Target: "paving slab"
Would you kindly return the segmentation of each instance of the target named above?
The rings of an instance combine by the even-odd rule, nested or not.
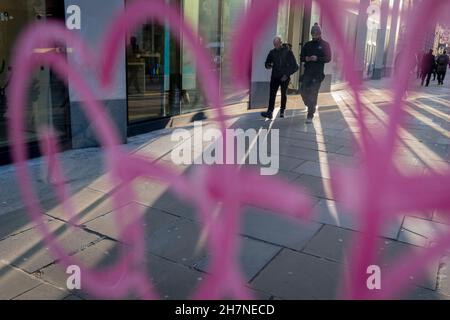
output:
[[[253,207],[248,207],[245,212],[243,218],[243,225],[241,231],[243,235],[296,250],[301,250],[317,231],[321,228],[321,224],[309,221],[294,220],[290,218],[286,218],[281,215],[277,215],[277,213],[266,210]]]
[[[22,271],[5,264],[0,261],[0,300],[12,299],[18,296],[24,292],[28,291],[42,284],[38,279],[37,279]]]
[[[450,225],[450,210],[449,212],[445,211],[435,211],[433,215],[432,220],[439,223]]]
[[[402,228],[398,240],[409,243],[413,243],[417,237],[410,237],[411,233],[419,236],[426,240],[421,244],[424,246],[428,246],[440,236],[449,232],[450,232],[450,227],[449,225],[427,220],[413,217],[406,216],[402,225]]]
[[[298,184],[302,186],[307,189],[310,194],[317,197],[329,199],[333,200],[334,196],[332,191],[330,179],[322,178],[309,175],[304,174],[292,182],[295,184]]]
[[[105,214],[113,210],[112,198],[107,194],[87,188],[85,188],[70,196],[70,203],[73,208],[79,224],[82,224],[97,217]],[[68,222],[70,219],[69,213],[64,211],[63,205],[53,199],[44,203],[45,213],[51,217],[60,219]]]
[[[151,281],[153,281],[155,288],[160,298],[166,300],[181,300],[191,298],[194,292],[205,279],[206,275],[205,274],[177,263],[172,262],[154,255],[148,255],[147,257],[148,273]]]
[[[131,225],[137,219],[141,220],[142,227],[146,235],[149,236],[159,229],[166,226],[166,227],[179,220],[176,216],[167,213],[157,209],[148,207],[138,204],[133,205],[129,204],[123,208],[124,220],[119,228],[117,218],[119,211],[115,210],[107,214],[90,221],[86,224],[86,228],[95,232],[116,240],[120,240],[120,231],[124,229],[127,225]],[[135,209],[138,210],[132,214],[129,210]]]
[[[358,231],[362,231],[362,227],[357,215],[351,213],[344,209],[340,203],[332,200],[321,199],[314,208],[314,213],[313,220],[321,223]],[[397,238],[403,219],[402,215],[398,217],[395,217],[386,221],[378,234],[382,236],[393,239]]]
[[[270,293],[279,298],[288,300],[307,299],[335,299],[337,296],[338,285],[341,274],[341,265],[302,253],[294,252],[285,248],[270,264],[251,282],[253,287]]]
[[[343,263],[348,264],[354,239],[358,234],[357,232],[341,228],[325,225],[320,231],[308,244],[304,250],[305,253]],[[384,238],[379,238],[377,246],[378,254],[378,260],[373,263],[380,266],[381,270],[387,270],[405,254],[410,254],[419,252],[423,252],[424,249],[419,247]],[[430,289],[435,290],[437,282],[436,276],[439,266],[439,260],[430,261],[423,276],[418,278],[411,276],[411,282],[417,285]]]
[[[26,208],[22,208],[2,215],[0,215],[0,240],[4,239],[12,235],[14,235],[33,228],[37,225],[31,221],[31,219]],[[44,215],[42,217],[43,221],[48,222],[54,219]]]
[[[150,253],[160,256],[169,260],[189,266],[191,266],[205,256],[206,244],[202,241],[203,237],[201,226],[199,224],[186,220],[180,220],[168,226],[165,226],[156,231],[152,234],[146,237],[147,249]]]
[[[30,290],[16,297],[14,300],[59,300],[64,299],[68,296],[68,292],[60,289],[48,284],[43,284]]]
[[[5,262],[20,268],[30,273],[32,273],[57,260],[51,253],[49,249],[43,242],[41,233],[36,229],[29,230],[0,241],[0,257]],[[62,245],[68,253],[73,253],[81,250],[101,238],[98,236],[87,232],[79,228],[67,228],[64,223],[55,220],[47,223],[48,228],[55,234],[60,245]]]
[[[291,171],[293,171],[302,175],[304,174],[321,178],[331,179],[331,175],[329,165],[322,163],[314,161],[308,161],[303,163]]]
[[[113,266],[117,263],[120,258],[122,253],[127,253],[127,247],[111,240],[105,239],[73,255],[74,260],[78,264],[96,271],[100,271]],[[68,291],[67,295],[71,294],[86,299],[95,298],[84,290],[85,287],[83,275],[81,273],[81,290],[73,289],[67,289],[67,280],[70,275],[66,271],[65,267],[58,262],[57,262],[39,270],[37,274],[40,278],[61,290]]]
[[[260,241],[244,237],[240,237],[240,241],[239,260],[241,269],[247,281],[249,281],[256,276],[259,271],[264,268],[264,267],[281,249],[281,247],[270,244]],[[208,271],[208,265],[209,255],[208,255],[195,265],[196,269],[206,272]]]

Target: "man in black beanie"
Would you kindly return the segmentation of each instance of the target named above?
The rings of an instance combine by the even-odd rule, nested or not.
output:
[[[305,68],[304,74],[302,78],[301,91],[301,95],[304,102],[308,109],[306,123],[312,123],[316,110],[318,95],[321,84],[325,77],[324,70],[325,63],[329,63],[332,58],[331,50],[329,44],[321,38],[322,31],[319,25],[315,23],[311,30],[312,40],[306,43],[302,49],[301,54],[301,60],[304,64]]]

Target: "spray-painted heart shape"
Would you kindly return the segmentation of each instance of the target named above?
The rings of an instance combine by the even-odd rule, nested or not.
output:
[[[168,184],[180,196],[197,206],[203,223],[208,229],[208,241],[211,261],[210,274],[193,297],[213,299],[229,294],[242,298],[250,297],[244,285],[236,260],[238,246],[237,235],[239,213],[243,204],[250,204],[281,212],[287,216],[307,218],[311,210],[311,203],[305,192],[274,179],[266,179],[228,165],[202,168],[189,180],[146,158],[126,154],[119,146],[119,139],[103,106],[96,101],[95,96],[76,68],[69,66],[63,58],[55,53],[35,55],[33,48],[58,42],[66,42],[78,51],[79,60],[87,64],[96,60],[81,40],[60,25],[48,23],[30,27],[20,38],[14,51],[14,63],[15,71],[9,91],[11,109],[10,138],[13,145],[13,158],[16,164],[18,179],[24,201],[51,251],[65,267],[79,263],[64,251],[41,218],[42,210],[30,182],[30,176],[26,163],[26,154],[24,142],[24,126],[25,94],[31,72],[39,65],[48,65],[63,79],[70,78],[72,85],[84,102],[84,111],[91,120],[105,152],[106,165],[113,183],[120,186],[112,196],[117,210],[117,224],[122,227],[120,240],[132,246],[123,251],[120,261],[114,266],[100,272],[90,270],[82,266],[83,285],[90,293],[106,298],[122,297],[131,291],[144,298],[153,298],[157,297],[146,275],[144,264],[144,234],[135,205],[124,212],[124,205],[135,198],[130,183],[137,177],[156,179]],[[103,61],[100,79],[105,86],[112,82],[114,75],[111,71],[117,60],[125,34],[151,17],[160,23],[170,23],[175,38],[183,39],[197,59],[203,63],[197,65],[205,94],[210,105],[217,110],[219,122],[224,134],[225,124],[217,79],[210,71],[206,51],[201,46],[196,36],[175,10],[161,0],[156,1],[135,1],[122,13],[118,16],[107,34],[102,52],[108,53]],[[56,140],[51,130],[41,129],[41,147],[56,180],[55,193],[74,222],[76,217],[65,185],[61,183],[64,179],[62,170],[56,156]],[[211,214],[217,201],[223,203],[219,218],[214,220]],[[260,195],[270,188],[275,191],[261,199]]]
[[[90,56],[81,42],[60,27],[48,25],[27,32],[18,45],[15,56],[17,73],[13,79],[10,94],[12,107],[11,140],[14,144],[14,157],[17,164],[19,181],[25,201],[34,219],[39,220],[41,211],[35,196],[29,184],[22,136],[24,96],[27,75],[37,63],[49,63],[61,76],[68,75],[75,80],[77,91],[83,95],[87,107],[86,111],[94,123],[101,141],[105,147],[109,167],[113,177],[120,182],[128,182],[133,178],[144,175],[171,183],[173,189],[198,205],[203,222],[211,228],[209,243],[212,256],[211,278],[199,291],[196,297],[217,298],[227,290],[238,297],[246,297],[236,268],[234,255],[236,246],[234,235],[237,227],[239,206],[245,201],[280,210],[293,215],[307,209],[307,199],[281,183],[277,189],[266,179],[238,172],[228,167],[203,169],[192,183],[159,166],[149,164],[145,159],[127,156],[116,147],[118,139],[111,127],[108,118],[78,74],[60,57],[50,54],[37,57],[30,54],[33,44],[40,44],[67,38],[79,49],[87,62]],[[382,141],[377,143],[372,139],[364,122],[364,107],[359,96],[360,88],[350,59],[344,59],[344,69],[356,102],[358,124],[361,129],[361,143],[365,164],[355,172],[339,169],[335,170],[333,182],[334,190],[351,209],[359,214],[364,226],[359,249],[355,249],[348,296],[353,298],[376,297],[389,297],[407,282],[405,276],[420,270],[429,259],[441,253],[450,243],[448,235],[441,239],[438,244],[423,255],[407,258],[406,263],[398,264],[388,276],[383,290],[376,296],[367,292],[365,271],[375,255],[375,239],[383,218],[387,215],[408,209],[444,209],[450,207],[445,191],[439,186],[448,185],[450,174],[406,178],[397,173],[391,165],[392,153],[402,115],[402,98],[408,82],[408,72],[413,60],[412,55],[403,59],[394,89],[395,95],[388,132]],[[143,250],[142,231],[137,224],[130,224],[122,234],[123,239],[134,243],[133,249],[126,254],[117,266],[108,272],[96,273],[87,270],[83,272],[88,290],[105,297],[120,297],[131,287],[144,297],[154,297],[141,266]],[[162,23],[168,21],[173,26],[180,26],[180,20],[177,14],[160,1],[137,1],[131,5],[112,28],[103,52],[113,52],[105,60],[101,79],[105,85],[113,78],[108,70],[112,70],[118,53],[120,35],[152,16]],[[238,28],[233,54],[235,75],[238,83],[243,83],[249,64],[251,46],[238,47],[237,44],[259,37],[263,29],[262,20],[267,22],[282,0],[262,0],[252,4],[248,16]],[[419,23],[434,16],[446,5],[445,1],[435,0],[421,3],[416,10],[415,23],[411,28],[405,52],[414,52],[417,45],[413,38],[420,39],[423,32]],[[318,0],[331,26],[331,33],[342,56],[352,57],[339,30],[337,18],[340,11],[337,1]],[[199,69],[209,103],[218,110],[222,131],[225,127],[220,107],[221,103],[214,77],[209,74],[207,64],[202,64]],[[56,149],[53,136],[48,130],[43,133],[43,149],[58,176],[58,181],[63,181],[55,154]],[[39,227],[53,251],[67,265],[73,262],[53,240],[44,224],[39,222]],[[213,200],[219,196],[225,204],[221,227],[210,218]],[[208,61],[189,28],[184,26],[182,30],[193,52],[203,61]],[[119,209],[125,198],[132,196],[127,183],[114,197]],[[284,192],[273,192],[262,204],[255,186]],[[111,291],[110,287],[123,272],[129,272],[130,276]],[[62,201],[68,197],[61,185],[57,190]],[[237,178],[242,186],[237,193],[234,182]],[[128,163],[131,167],[123,167],[119,163]],[[118,220],[125,215],[119,210]],[[209,195],[198,199],[196,194]],[[273,208],[274,203],[280,203],[281,207]],[[67,203],[66,209],[73,212]],[[384,175],[379,173],[394,172]],[[217,191],[217,180],[220,186]]]

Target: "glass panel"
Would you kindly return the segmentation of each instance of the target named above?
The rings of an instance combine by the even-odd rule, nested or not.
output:
[[[221,82],[222,93],[226,104],[236,103],[248,101],[248,90],[245,90],[237,92],[233,84],[231,70],[231,45],[234,35],[235,28],[236,28],[241,15],[245,9],[247,0],[223,0],[223,7],[222,30],[222,40],[224,44],[222,51]]]
[[[165,61],[164,50],[164,36],[165,32],[164,27],[150,21],[132,34],[128,35],[127,50],[127,80],[129,121],[132,122],[165,116],[164,103],[165,98],[164,83],[164,65]]]
[[[211,58],[210,62],[214,68],[210,71],[215,73],[220,77],[221,64],[222,60],[221,54],[223,46],[221,35],[221,1],[199,0],[183,0],[183,11],[184,17],[191,25],[195,32],[197,32],[203,45],[209,49]],[[200,87],[196,72],[196,62],[187,49],[187,45],[183,43],[182,68],[182,87],[183,93],[182,108],[181,113],[188,113],[205,108],[206,104]]]
[[[371,77],[372,77],[373,70],[375,66],[376,45],[377,35],[377,29],[371,29],[373,30],[368,30],[367,34],[366,49],[365,61],[366,77],[370,78]]]
[[[188,50],[186,43],[179,44],[171,38],[169,26],[162,26],[150,21],[128,36],[127,41],[127,68],[128,106],[129,122],[135,122],[197,111],[207,107],[199,82],[196,71],[196,62]],[[232,85],[230,70],[231,64],[229,57],[233,35],[240,12],[245,9],[246,0],[220,0],[216,1],[202,0],[171,0],[169,2],[182,8],[182,14],[185,19],[199,36],[202,43],[210,52],[212,70],[218,77],[226,103],[248,101],[248,92],[236,92]]]
[[[219,0],[215,1],[205,0],[184,0],[183,13],[185,18],[199,35],[204,46],[209,49],[213,70],[219,78],[219,83],[226,104],[248,101],[248,94],[247,90],[237,93],[232,84],[230,54],[234,31],[241,13],[246,9],[247,0]],[[183,73],[182,79],[183,95],[182,113],[187,113],[205,108],[206,104],[199,86],[195,68],[195,63],[190,56],[189,52],[183,47],[182,67]]]
[[[289,1],[285,1],[280,4],[278,12],[277,31],[277,35],[281,37],[284,42],[286,42],[288,33],[289,12],[290,7],[289,5]]]
[[[181,101],[182,97],[181,78],[181,62],[180,43],[172,38],[169,24],[161,25],[155,21],[150,20],[127,37],[127,83],[128,105],[128,117],[129,123],[137,122],[171,116],[180,114]],[[166,0],[167,2],[180,7],[180,0]]]
[[[8,146],[7,135],[7,122],[9,117],[7,107],[8,98],[6,92],[11,76],[14,72],[11,66],[11,51],[18,35],[26,25],[37,20],[44,20],[48,16],[61,19],[64,12],[63,2],[59,1],[31,0],[1,0],[0,9],[3,14],[0,20],[0,147]],[[37,140],[37,130],[41,125],[53,126],[60,139],[68,138],[69,115],[68,110],[69,102],[66,86],[46,67],[41,67],[31,77],[31,83],[28,95],[28,102],[26,117],[26,138],[29,143]],[[58,50],[58,48],[34,48],[35,52],[47,52],[51,50]]]

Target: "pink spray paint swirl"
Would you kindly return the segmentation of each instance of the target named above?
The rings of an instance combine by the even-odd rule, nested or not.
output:
[[[122,226],[120,241],[130,245],[115,265],[99,272],[82,266],[83,286],[92,294],[105,298],[121,298],[132,291],[145,299],[158,298],[145,269],[145,253],[144,232],[136,206],[124,212],[124,205],[136,198],[130,184],[139,176],[167,183],[177,195],[196,206],[203,226],[208,229],[207,241],[210,257],[208,277],[191,296],[196,299],[216,299],[229,295],[242,299],[251,297],[246,286],[237,263],[239,219],[244,205],[248,204],[276,211],[287,217],[308,219],[312,216],[311,201],[306,191],[274,178],[261,177],[247,170],[239,170],[233,165],[202,166],[192,176],[184,177],[161,165],[153,163],[150,158],[127,154],[119,145],[119,139],[111,120],[77,69],[56,53],[34,54],[33,48],[55,42],[66,42],[77,51],[81,62],[88,66],[96,66],[91,61],[99,61],[98,81],[106,88],[112,83],[124,37],[127,33],[151,18],[162,24],[170,24],[173,37],[179,40],[183,38],[193,56],[202,63],[196,64],[205,96],[210,106],[217,111],[217,119],[223,134],[226,127],[217,77],[211,72],[208,55],[191,28],[174,9],[161,0],[133,2],[117,16],[106,35],[101,52],[107,53],[103,60],[93,55],[80,39],[59,24],[53,23],[37,24],[30,27],[21,35],[13,53],[15,70],[9,90],[11,117],[9,125],[10,139],[19,183],[24,201],[45,242],[63,266],[80,265],[58,242],[41,218],[43,212],[32,186],[26,162],[26,150],[24,140],[24,119],[26,92],[30,75],[40,64],[48,65],[63,79],[71,78],[71,84],[83,101],[84,110],[93,125],[105,152],[106,165],[113,183],[121,186],[112,195],[117,212],[117,225]],[[441,186],[450,184],[450,174],[405,177],[396,172],[392,164],[393,150],[404,111],[403,97],[408,83],[414,55],[404,56],[393,84],[394,101],[392,105],[388,129],[381,141],[372,138],[364,119],[365,107],[360,98],[361,85],[353,64],[354,59],[343,59],[343,71],[355,98],[357,120],[361,130],[363,162],[358,169],[334,168],[332,177],[333,191],[363,224],[363,231],[356,241],[361,245],[352,250],[349,275],[344,292],[346,298],[389,298],[398,293],[407,283],[406,275],[419,273],[430,259],[435,258],[450,246],[450,236],[443,236],[434,247],[421,254],[408,255],[395,265],[383,282],[383,289],[377,293],[369,292],[366,286],[366,269],[376,257],[376,238],[383,219],[405,210],[450,209],[450,202],[447,193]],[[260,21],[270,21],[282,0],[258,0],[253,2],[237,27],[232,51],[233,71],[236,84],[246,86],[253,47],[247,42],[255,42],[263,36],[264,24]],[[76,224],[76,214],[71,204],[60,163],[57,158],[56,140],[51,129],[42,128],[40,132],[42,150],[55,177],[55,193],[72,222]],[[449,6],[444,0],[430,0],[422,3],[414,10],[404,52],[416,52],[423,29],[418,22],[436,17]],[[338,18],[342,8],[338,1],[317,0],[330,26],[329,36],[341,57],[353,57],[340,30]],[[222,203],[220,214],[213,218],[212,212],[218,202]],[[297,0],[290,2],[300,6],[304,1]]]

